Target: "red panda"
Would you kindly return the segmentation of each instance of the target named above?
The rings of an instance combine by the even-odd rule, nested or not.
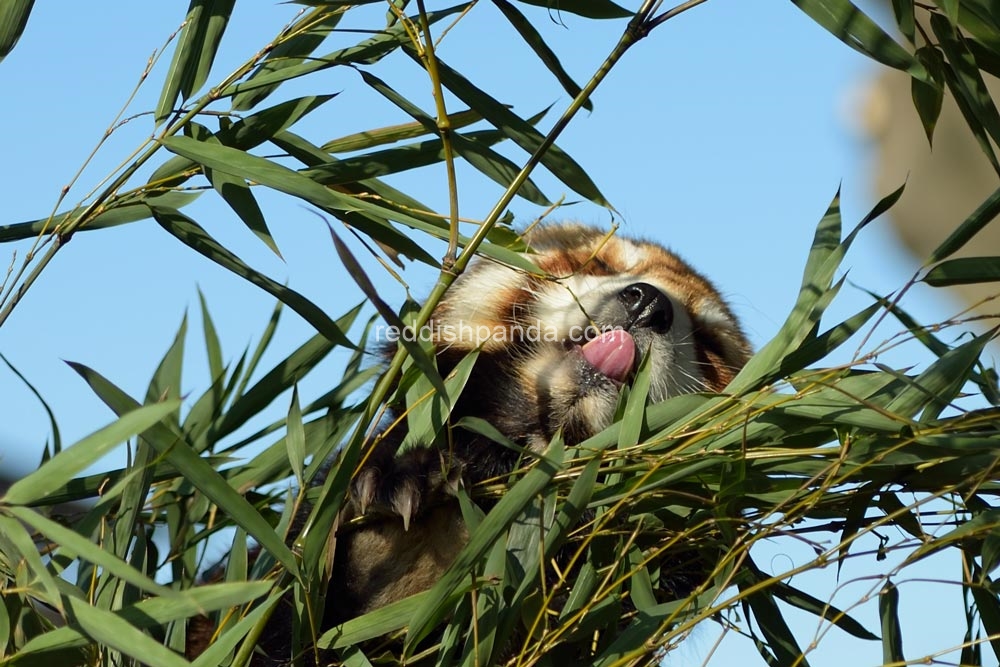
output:
[[[732,312],[713,285],[676,255],[654,242],[624,239],[577,223],[537,227],[524,235],[529,257],[541,274],[533,274],[481,257],[455,281],[435,310],[427,328],[443,378],[472,350],[480,351],[451,416],[485,419],[520,448],[541,453],[557,432],[568,446],[582,441],[612,424],[622,386],[630,382],[642,358],[649,356],[651,401],[659,401],[684,393],[721,391],[747,361],[751,348]],[[446,447],[414,447],[396,455],[405,435],[399,427],[381,436],[355,478],[338,534],[322,630],[432,587],[469,539],[453,491],[460,482],[468,488],[511,472],[518,464],[518,453],[475,433],[453,428]],[[288,627],[278,627],[289,614],[277,612],[262,639],[254,665],[283,665],[288,659]],[[377,515],[374,521],[351,522],[364,514]]]

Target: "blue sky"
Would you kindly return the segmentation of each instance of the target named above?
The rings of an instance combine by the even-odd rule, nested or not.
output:
[[[881,195],[871,186],[871,149],[849,126],[849,101],[875,66],[824,32],[791,3],[713,0],[667,23],[631,50],[593,97],[594,112],[581,114],[559,142],[590,174],[621,215],[622,232],[664,242],[713,279],[729,299],[758,347],[775,332],[793,303],[813,229],[838,188],[842,189],[845,226],[852,226]],[[78,236],[62,250],[0,331],[0,351],[34,384],[53,408],[67,444],[111,421],[112,415],[62,360],[76,361],[95,368],[136,397],[144,395],[147,381],[187,311],[192,323],[184,391],[199,393],[208,384],[199,350],[198,287],[205,295],[230,361],[262,331],[274,303],[268,295],[186,249],[150,221]],[[37,3],[22,41],[0,66],[0,125],[3,129],[2,224],[45,217],[131,92],[151,55],[183,21],[185,2],[140,3],[125,11],[115,2]],[[252,266],[304,293],[332,315],[340,315],[363,298],[339,265],[325,225],[301,203],[266,191],[257,194],[285,260],[280,260],[244,228],[227,207],[209,194],[185,211]],[[555,103],[549,123],[570,101],[491,6],[482,4],[448,36],[438,54],[524,117]],[[336,92],[341,94],[295,128],[318,143],[353,132],[410,120],[369,92],[352,70],[333,70],[281,90],[281,97]],[[6,471],[32,470],[50,433],[44,410],[15,376],[0,366],[0,463]],[[590,22],[568,14],[551,21],[543,10],[523,6],[578,82],[585,82],[616,41],[623,22]],[[910,657],[960,643],[962,622],[959,591],[938,586],[925,593],[908,584],[901,593],[924,609],[903,630]],[[883,294],[901,286],[919,265],[896,246],[884,222],[867,228],[846,262],[852,281]],[[216,81],[261,47],[298,10],[294,5],[239,2],[210,81]],[[77,203],[153,129],[149,116],[139,116],[116,130],[85,170],[66,200]],[[810,658],[813,665],[879,664],[880,645],[854,641],[834,629]],[[428,111],[433,110],[426,78],[406,57],[391,57],[373,71]],[[500,195],[500,188],[467,169],[459,173],[461,215],[481,219]],[[400,175],[390,182],[442,211],[447,209],[447,191],[441,167]],[[915,289],[908,306],[923,321],[938,321],[960,310],[942,296]],[[703,664],[718,631],[707,623],[669,664]],[[272,348],[272,363],[312,334],[304,323],[288,313]],[[151,109],[156,103],[169,55],[154,69],[125,116]],[[582,203],[562,209],[557,216],[607,226],[612,216],[601,208]],[[746,642],[726,640],[708,664],[733,664],[753,648]],[[336,360],[326,375],[316,373],[299,388],[304,398],[315,397],[336,381]],[[403,277],[417,297],[429,291],[434,273],[412,266]],[[849,286],[830,314],[843,317],[869,302]],[[773,554],[775,570],[810,556],[782,543]],[[550,198],[575,198],[550,176],[536,172],[536,180]],[[21,261],[28,245],[0,245],[0,265]],[[932,563],[926,577],[955,579],[957,562]],[[399,304],[406,293],[398,283],[379,280],[386,301]],[[538,214],[538,208],[517,199],[510,208],[522,224]],[[921,621],[930,601],[952,622]],[[857,611],[863,623],[874,625],[877,609],[870,603]],[[800,626],[804,645],[816,626],[809,617]],[[361,38],[348,32],[330,38],[346,45]],[[932,600],[947,590],[947,608]]]

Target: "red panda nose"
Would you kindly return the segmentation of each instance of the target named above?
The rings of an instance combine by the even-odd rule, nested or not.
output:
[[[657,333],[666,333],[671,327],[674,316],[673,306],[670,300],[662,291],[647,283],[640,282],[629,285],[619,292],[618,298],[625,308],[628,319],[628,329],[639,328],[648,328]]]

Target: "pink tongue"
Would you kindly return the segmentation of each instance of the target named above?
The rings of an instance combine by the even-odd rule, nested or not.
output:
[[[582,347],[582,354],[587,361],[603,374],[616,381],[624,382],[633,366],[635,358],[635,342],[629,333],[619,328],[602,334]]]

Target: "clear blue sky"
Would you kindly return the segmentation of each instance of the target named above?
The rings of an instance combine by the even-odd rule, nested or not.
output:
[[[845,225],[853,225],[877,198],[870,184],[870,149],[849,129],[845,101],[875,66],[821,30],[789,2],[713,0],[664,25],[631,51],[594,96],[594,113],[581,115],[558,143],[588,171],[623,217],[623,232],[665,242],[714,279],[731,301],[758,347],[775,332],[793,303],[812,230],[839,186],[843,190]],[[273,303],[269,296],[183,247],[150,221],[102,232],[77,235],[44,274],[0,332],[0,351],[33,382],[55,411],[66,444],[111,421],[112,416],[62,359],[88,364],[139,398],[186,310],[192,318],[184,391],[198,394],[206,387],[196,287],[202,288],[231,361],[262,331]],[[150,55],[183,20],[186,2],[141,3],[124,10],[118,3],[37,3],[22,41],[0,66],[0,125],[3,137],[2,224],[44,217],[134,87]],[[211,193],[185,211],[250,264],[303,292],[334,316],[363,299],[339,266],[324,224],[298,201],[260,191],[259,199],[286,262],[276,259]],[[439,55],[525,117],[554,102],[554,117],[569,101],[550,77],[525,74],[541,68],[492,7],[483,3],[445,41]],[[341,92],[339,96],[296,128],[319,143],[351,132],[410,120],[365,90],[356,73],[334,70],[282,91],[281,96]],[[5,472],[32,469],[50,432],[46,415],[38,403],[5,367],[0,367],[0,454]],[[909,584],[902,587],[907,655],[912,658],[959,643],[963,624],[959,589],[939,586],[924,592]],[[614,43],[623,23],[592,23],[568,14],[553,23],[542,10],[525,7],[578,82],[586,80]],[[260,48],[298,10],[294,5],[239,2],[210,81],[215,81]],[[886,293],[904,284],[918,265],[896,248],[885,224],[869,227],[848,259],[852,281]],[[78,202],[153,129],[149,116],[140,116],[114,133],[66,199]],[[810,658],[813,665],[880,664],[881,648],[832,630]],[[395,57],[374,71],[430,111],[427,79],[404,57]],[[389,181],[442,211],[448,207],[443,169],[426,169]],[[459,181],[462,216],[482,218],[500,194],[498,187],[466,169]],[[718,627],[707,623],[668,663],[674,665],[700,665],[717,637]],[[271,363],[311,335],[306,325],[289,313],[272,348]],[[917,293],[909,306],[923,321],[940,320],[958,309],[942,298]],[[757,664],[749,642],[726,640],[709,665]],[[168,56],[152,72],[126,116],[155,106]],[[783,543],[758,562],[777,571],[811,556]],[[336,382],[336,361],[325,374],[316,373],[299,387],[306,401]],[[587,203],[565,208],[561,216],[607,225],[609,213]],[[845,315],[868,302],[850,286],[830,316]],[[411,268],[404,276],[416,296],[427,293],[433,273]],[[920,571],[923,576],[956,579],[958,562],[937,562]],[[557,181],[539,172],[535,179],[552,199],[565,193]],[[16,248],[20,262],[27,244],[0,246],[0,263],[5,270]],[[802,645],[808,644],[817,624],[808,616],[796,625]],[[535,207],[517,199],[511,209],[523,223],[538,213]],[[381,280],[387,302],[399,303],[405,292],[390,280]],[[878,611],[872,602],[855,611],[864,624],[875,625]],[[855,585],[835,600],[846,607],[862,594]],[[873,561],[859,565],[854,577],[877,571]],[[349,45],[360,37],[346,33],[330,38]],[[809,576],[832,582],[832,570]]]

